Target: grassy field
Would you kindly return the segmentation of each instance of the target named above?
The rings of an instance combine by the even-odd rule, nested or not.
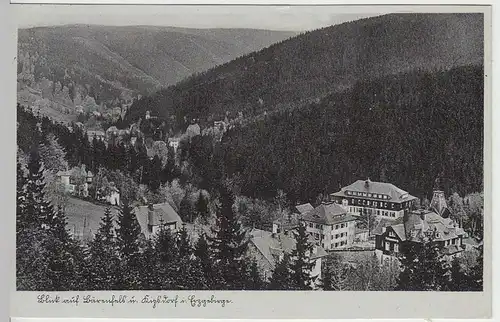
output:
[[[90,202],[75,198],[70,198],[66,207],[66,213],[68,220],[68,228],[71,233],[77,235],[82,235],[84,227],[88,229],[94,234],[99,228],[101,218],[104,214],[106,207],[102,205],[95,204]],[[112,208],[112,212],[116,217],[118,213],[118,209]]]

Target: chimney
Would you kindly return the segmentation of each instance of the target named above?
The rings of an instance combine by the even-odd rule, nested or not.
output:
[[[365,181],[365,188],[369,188],[371,182],[369,178],[368,177]]]
[[[154,224],[154,213],[153,204],[150,203],[148,206],[148,224],[151,228]]]

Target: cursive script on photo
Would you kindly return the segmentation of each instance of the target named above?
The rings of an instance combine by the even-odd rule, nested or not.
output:
[[[123,305],[147,305],[154,309],[163,306],[177,307],[182,306],[186,306],[195,308],[199,308],[213,306],[225,307],[233,302],[229,299],[217,297],[215,295],[203,296],[192,295],[184,296],[179,296],[178,294],[170,295],[159,295],[147,294],[138,296],[134,295],[117,295],[115,294],[105,295],[83,294],[69,295],[53,293],[49,294],[44,293],[37,296],[37,301],[39,304],[56,305],[72,305],[76,306],[85,305],[109,305],[113,307]]]

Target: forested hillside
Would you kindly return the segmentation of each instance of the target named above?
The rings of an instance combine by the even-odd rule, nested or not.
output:
[[[190,75],[229,61],[244,54],[261,49],[273,43],[293,36],[296,32],[270,31],[266,30],[216,29],[197,30],[184,28],[139,26],[118,27],[87,25],[70,25],[64,26],[20,29],[18,37],[18,93],[22,104],[31,105],[35,99],[45,99],[64,106],[64,108],[52,107],[60,112],[74,112],[76,105],[83,105],[87,96],[100,106],[103,102],[115,108],[119,101],[128,102],[139,94],[143,95],[152,93],[164,86],[172,85]]]
[[[234,178],[244,195],[269,199],[281,188],[292,203],[314,201],[321,194],[330,193],[361,178],[390,182],[421,198],[428,196],[432,191],[435,179],[440,177],[447,195],[457,191],[460,195],[483,190],[483,66],[465,66],[453,69],[431,72],[422,70],[383,77],[372,81],[361,81],[355,84],[351,90],[326,97],[318,103],[313,103],[293,111],[273,114],[251,124],[235,128],[227,132],[220,146],[211,147],[210,140],[200,138],[203,142],[194,142],[197,146],[189,150],[193,165],[200,169],[200,177],[210,181],[216,174]]]
[[[298,107],[334,92],[344,91],[359,80],[368,80],[390,74],[410,71],[417,68],[428,70],[445,69],[468,64],[481,64],[483,60],[483,20],[480,14],[393,14],[349,22],[305,33],[273,45],[258,52],[252,53],[185,80],[152,96],[143,98],[134,104],[127,115],[127,120],[135,120],[149,110],[164,118],[176,115],[178,122],[178,127],[182,128],[184,116],[198,117],[203,121],[221,118],[227,111],[235,114],[240,111],[246,116],[287,107]]]

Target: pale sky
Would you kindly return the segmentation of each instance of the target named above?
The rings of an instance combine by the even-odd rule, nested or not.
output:
[[[157,6],[153,5],[141,6],[125,6],[59,5],[16,5],[16,17],[20,28],[43,26],[71,24],[89,24],[122,26],[127,25],[148,25],[199,28],[246,28],[299,31],[309,30],[386,13],[382,12],[376,14],[354,8],[322,6],[216,6]]]

